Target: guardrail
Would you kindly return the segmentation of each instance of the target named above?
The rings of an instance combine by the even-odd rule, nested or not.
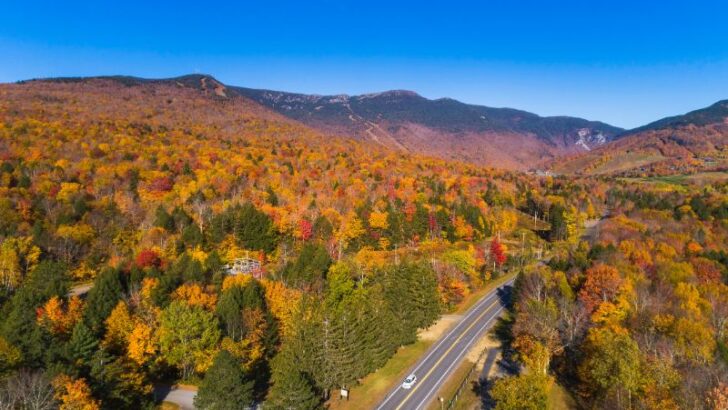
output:
[[[472,380],[473,375],[476,371],[478,365],[487,353],[489,348],[486,348],[482,350],[477,359],[459,385],[454,394],[448,402],[445,408],[449,410],[453,409],[464,389]]]

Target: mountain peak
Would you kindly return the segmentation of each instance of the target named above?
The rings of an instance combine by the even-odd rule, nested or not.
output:
[[[413,91],[407,90],[389,90],[383,92],[362,94],[357,97],[362,98],[376,98],[383,97],[387,98],[392,97],[413,97],[418,98],[416,97],[423,98],[419,94]]]
[[[34,81],[60,83],[83,83],[96,80],[104,80],[117,82],[126,86],[135,86],[147,84],[174,84],[178,86],[193,88],[204,91],[209,91],[219,96],[227,97],[226,86],[211,75],[207,74],[189,74],[176,77],[156,79],[150,79],[131,76],[118,75],[106,76],[78,77],[62,77],[33,79],[26,81],[20,81],[19,83],[31,82]]]

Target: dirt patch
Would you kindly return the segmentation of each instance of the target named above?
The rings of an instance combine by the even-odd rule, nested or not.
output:
[[[449,314],[447,315],[442,315],[438,321],[427,329],[423,329],[418,332],[419,339],[425,341],[432,341],[437,340],[462,319],[462,315]]]

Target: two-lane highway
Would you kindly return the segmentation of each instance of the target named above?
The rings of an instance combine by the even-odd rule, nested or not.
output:
[[[514,279],[511,279],[485,296],[464,315],[463,319],[429,349],[427,353],[411,370],[408,374],[415,374],[417,378],[415,385],[409,389],[403,389],[400,381],[379,406],[379,410],[417,410],[424,409],[434,400],[437,393],[448,378],[462,362],[465,356],[472,346],[492,326],[504,308],[502,297],[503,289],[512,285]]]

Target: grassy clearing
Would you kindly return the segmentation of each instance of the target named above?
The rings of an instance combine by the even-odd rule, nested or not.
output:
[[[595,154],[589,154],[565,160],[554,165],[554,171],[560,174],[573,174],[579,172],[584,172],[589,175],[610,174],[628,170],[648,165],[666,159],[661,154],[652,152],[630,152],[628,153],[621,153],[608,158]]]
[[[521,211],[517,211],[517,229],[525,229],[535,231],[546,231],[550,229],[550,223],[546,222],[539,218],[537,218],[535,225],[533,215],[529,215]],[[544,217],[541,214],[540,217]]]
[[[714,172],[701,172],[693,174],[686,174],[663,176],[639,178],[623,178],[621,179],[627,182],[649,184],[658,187],[663,187],[673,189],[677,187],[679,188],[686,185],[693,184],[702,185],[716,182],[728,179],[728,172]]]
[[[610,174],[624,171],[644,166],[664,160],[664,156],[658,154],[644,153],[626,153],[626,154],[614,156],[604,163],[598,166],[589,173],[594,174]]]

